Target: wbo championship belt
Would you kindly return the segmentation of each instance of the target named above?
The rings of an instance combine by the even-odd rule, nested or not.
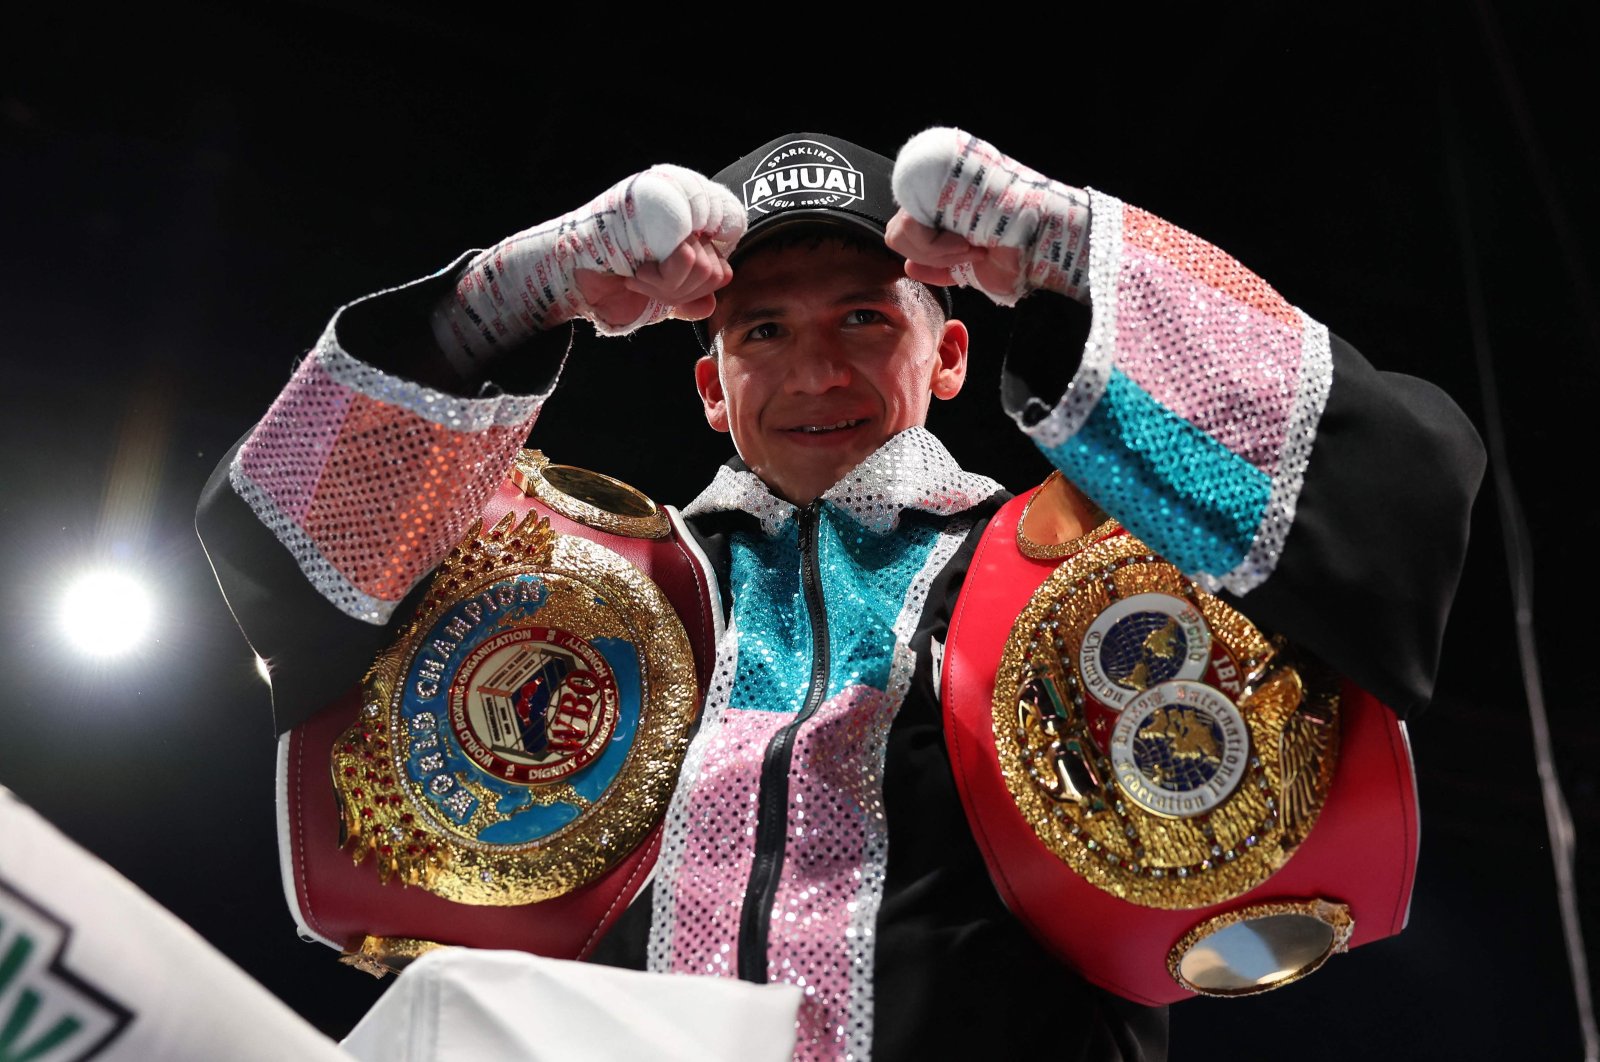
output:
[[[1067,487],[1057,473],[1039,489],[1007,502],[984,532],[952,619],[942,677],[947,740],[964,805],[997,888],[1031,931],[1088,979],[1126,998],[1152,1005],[1205,995],[1244,996],[1296,981],[1348,947],[1393,935],[1405,926],[1417,850],[1416,794],[1405,728],[1384,705],[1278,639],[1271,639],[1111,520],[1070,544],[1043,546],[1024,534],[1029,506]]]
[[[714,646],[712,584],[703,558],[673,514],[625,484],[593,472],[550,463],[537,451],[524,450],[477,522],[439,566],[412,622],[375,661],[360,686],[287,735],[280,744],[280,851],[286,890],[303,935],[340,948],[348,962],[381,975],[440,945],[512,948],[562,958],[584,957],[640,890],[653,867],[663,817],[702,697]]]

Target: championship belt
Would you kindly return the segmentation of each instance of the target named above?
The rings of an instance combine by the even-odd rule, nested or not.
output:
[[[712,668],[715,595],[708,566],[674,513],[610,477],[548,462],[538,451],[525,450],[477,523],[441,563],[413,621],[375,661],[361,684],[280,741],[280,855],[287,893],[303,935],[338,947],[352,964],[382,974],[441,944],[510,948],[563,959],[584,957],[647,881],[659,846],[660,826]]]
[[[1163,1005],[1199,994],[1250,995],[1294,981],[1351,946],[1394,935],[1404,927],[1415,868],[1418,832],[1415,786],[1404,725],[1376,699],[1261,631],[1110,520],[1073,543],[1044,547],[1021,534],[1029,505],[1053,487],[1046,485],[1005,505],[983,533],[952,619],[942,677],[947,741],[964,806],[997,887],[1008,905],[1038,938],[1095,984],[1139,1003]]]

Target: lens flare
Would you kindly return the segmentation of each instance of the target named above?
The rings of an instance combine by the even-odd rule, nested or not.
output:
[[[149,636],[154,617],[154,602],[148,589],[139,579],[124,572],[106,569],[82,574],[69,584],[61,600],[59,618],[63,635],[74,648],[88,655],[107,657],[121,655],[142,645]]]

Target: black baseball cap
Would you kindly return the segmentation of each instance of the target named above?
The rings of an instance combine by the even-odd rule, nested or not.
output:
[[[893,160],[872,150],[828,134],[804,132],[778,136],[719,171],[712,179],[730,189],[746,208],[747,228],[732,256],[735,260],[779,231],[802,225],[833,225],[856,229],[881,241],[897,207],[892,192]],[[692,322],[702,348],[709,350],[709,335],[704,321]],[[948,315],[953,311],[949,288],[935,288]]]

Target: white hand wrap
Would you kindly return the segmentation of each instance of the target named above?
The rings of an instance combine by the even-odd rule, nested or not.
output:
[[[1001,305],[1012,305],[1027,292],[1042,288],[1087,301],[1087,252],[1090,210],[1086,192],[1052,180],[1006,156],[986,142],[956,128],[933,128],[916,135],[898,153],[891,182],[896,201],[915,220],[934,229],[956,233],[978,248],[1013,248],[1022,254],[1022,270],[1012,291],[991,291],[979,284],[968,268],[954,269],[956,283],[973,286]]]
[[[545,327],[576,316],[591,319],[601,334],[622,335],[667,317],[671,307],[653,300],[636,320],[618,327],[597,320],[575,281],[575,270],[586,269],[626,277],[634,276],[642,263],[662,261],[691,235],[705,236],[720,252],[729,253],[745,231],[745,209],[729,190],[690,169],[671,165],[659,165],[621,181],[582,208],[508,238],[476,257],[459,278],[454,300],[442,305],[434,321],[435,336],[450,357],[469,363]]]

